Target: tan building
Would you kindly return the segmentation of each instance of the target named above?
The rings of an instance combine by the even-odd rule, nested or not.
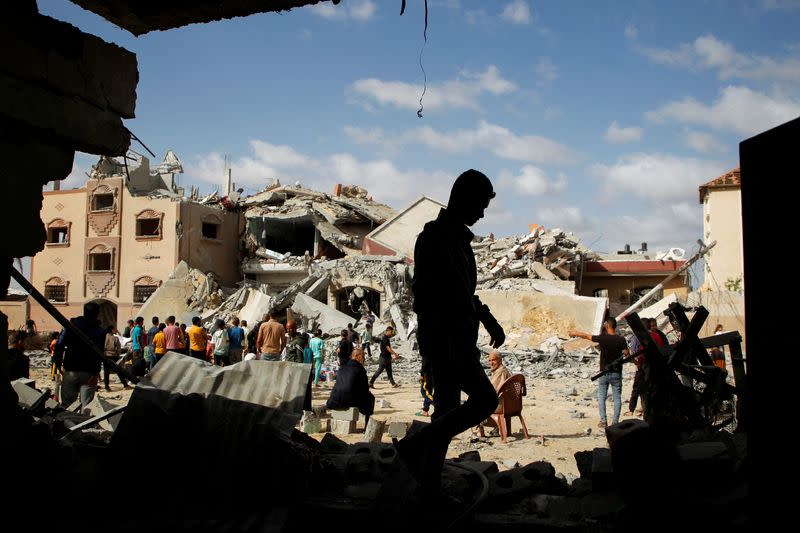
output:
[[[583,264],[583,272],[578,293],[583,296],[608,297],[612,315],[617,314],[637,301],[649,291],[683,266],[686,261],[680,260],[657,259],[657,255],[645,250],[634,252],[628,250],[627,253],[606,254],[593,261],[588,261]],[[687,273],[683,273],[668,282],[658,294],[654,295],[653,299],[660,299],[674,293],[680,300],[685,302],[690,290]]]
[[[129,318],[135,317],[142,304],[171,273],[181,260],[204,272],[213,272],[222,284],[232,285],[241,279],[239,246],[242,222],[240,213],[226,210],[219,205],[210,206],[185,198],[181,189],[175,186],[175,173],[183,172],[178,159],[169,151],[164,162],[151,172],[147,158],[138,155],[139,162],[128,160],[128,167],[105,156],[92,168],[92,176],[81,189],[45,191],[41,214],[47,233],[45,249],[31,259],[31,283],[69,318],[81,314],[84,303],[94,301],[101,305],[101,320],[104,325],[116,324],[120,329]],[[40,305],[31,301],[30,314],[42,331],[60,329],[56,322]]]
[[[705,281],[700,290],[744,292],[741,196],[741,178],[740,171],[738,167],[704,184],[699,187],[699,199],[703,207],[704,240],[708,243],[716,241],[716,246],[705,255]]]

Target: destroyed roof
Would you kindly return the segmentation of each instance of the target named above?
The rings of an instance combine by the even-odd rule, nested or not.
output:
[[[699,200],[702,204],[709,189],[737,188],[741,187],[741,178],[740,167],[737,167],[704,184],[699,187]]]
[[[417,236],[422,230],[426,223],[436,218],[441,208],[445,209],[446,205],[426,196],[422,196],[367,235],[364,240],[364,252],[369,253],[396,255],[403,255],[409,258],[413,258],[413,252]]]
[[[182,0],[70,0],[75,4],[102,17],[137,36],[156,30],[167,30],[195,23],[204,23],[237,17],[247,16],[258,13],[286,11],[298,7],[316,4],[323,0],[196,0],[189,2]],[[341,0],[332,0],[335,6]]]

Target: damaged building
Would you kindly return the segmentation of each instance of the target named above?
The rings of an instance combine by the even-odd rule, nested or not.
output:
[[[239,239],[242,226],[241,214],[227,209],[219,202],[211,205],[185,195],[175,179],[183,170],[180,160],[172,151],[168,151],[163,163],[151,168],[147,157],[131,152],[121,158],[102,156],[92,169],[84,185],[74,189],[45,191],[41,213],[46,231],[45,248],[31,259],[31,283],[67,316],[80,316],[84,303],[93,302],[100,304],[102,325],[124,326],[126,320],[140,314],[141,307],[167,278],[181,261],[217,279],[220,284],[232,285],[239,281]],[[54,318],[35,302],[31,302],[30,315],[42,331],[61,329]]]

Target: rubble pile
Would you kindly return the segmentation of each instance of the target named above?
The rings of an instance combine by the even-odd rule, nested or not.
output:
[[[551,280],[566,280],[575,275],[583,259],[593,259],[596,255],[587,248],[579,244],[579,240],[570,232],[555,229],[547,231],[538,226],[531,234],[523,236],[515,236],[496,239],[490,236],[473,242],[472,247],[475,254],[478,271],[478,289],[494,289],[502,279],[509,278],[525,278]]]

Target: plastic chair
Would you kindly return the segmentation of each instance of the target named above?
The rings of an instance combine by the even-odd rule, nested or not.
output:
[[[521,398],[527,394],[524,374],[514,374],[503,382],[498,390],[499,412],[494,413],[484,423],[494,427],[498,427],[500,434],[502,443],[507,443],[507,437],[511,430],[511,418],[515,416],[519,417],[525,438],[530,438],[526,426],[522,413],[523,402]],[[482,438],[484,435],[483,424],[479,426],[479,433]]]

